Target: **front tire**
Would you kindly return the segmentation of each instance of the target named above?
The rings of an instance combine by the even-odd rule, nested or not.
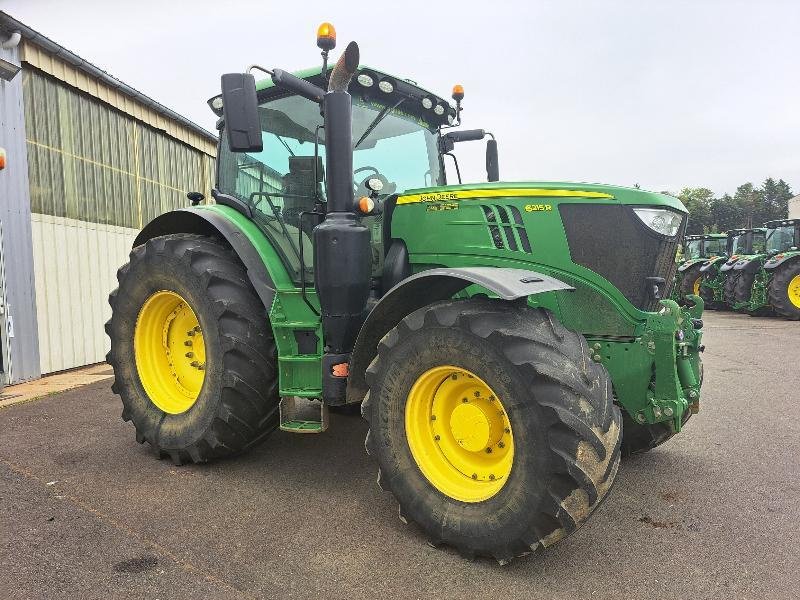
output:
[[[686,296],[691,294],[696,295],[700,295],[703,275],[700,271],[703,263],[697,263],[688,268],[683,272],[680,287],[680,298],[682,302]]]
[[[770,305],[778,315],[791,320],[800,320],[800,259],[795,259],[794,261],[780,266],[775,270],[768,289],[768,297]]]
[[[173,234],[152,239],[130,251],[130,262],[118,270],[119,287],[109,297],[113,315],[105,328],[111,339],[111,350],[106,358],[114,369],[115,381],[111,389],[122,397],[122,418],[135,426],[137,442],[148,442],[160,456],[169,455],[177,465],[187,461],[200,462],[241,452],[263,440],[278,424],[278,390],[276,349],[265,309],[248,279],[244,267],[234,252],[214,238],[188,234]]]
[[[422,308],[405,318],[379,343],[378,354],[366,373],[370,390],[363,404],[363,415],[370,425],[365,448],[378,462],[380,486],[392,492],[400,505],[401,519],[418,522],[434,545],[449,544],[466,556],[489,555],[501,562],[554,544],[578,528],[606,496],[614,480],[620,459],[621,414],[613,402],[609,375],[602,366],[592,361],[584,337],[563,327],[550,312],[496,300],[473,299],[438,303]]]

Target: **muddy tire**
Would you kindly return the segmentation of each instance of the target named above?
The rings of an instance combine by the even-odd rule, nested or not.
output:
[[[733,288],[733,305],[745,302],[749,302],[752,294],[752,288],[755,277],[754,273],[748,273],[741,270],[736,278]]]
[[[723,300],[726,306],[731,310],[735,302],[735,292],[736,284],[741,273],[731,270],[725,273],[726,275],[723,290]]]
[[[702,274],[700,270],[702,263],[697,263],[688,268],[683,272],[679,291],[682,302],[686,295],[693,294],[699,294],[700,289],[699,285],[702,280]]]
[[[199,235],[175,234],[152,239],[132,250],[129,263],[118,270],[119,287],[109,297],[113,315],[105,328],[111,339],[111,350],[106,358],[114,370],[115,379],[112,390],[122,398],[122,418],[134,424],[137,442],[148,442],[160,456],[169,456],[177,465],[188,461],[201,462],[242,452],[261,441],[278,426],[278,386],[276,349],[266,312],[236,254],[220,240]],[[164,321],[163,334],[157,329],[155,345],[143,348],[145,316],[156,300],[178,298],[178,303]],[[194,377],[201,383],[182,405],[168,402],[172,389],[155,385],[168,381],[171,373],[179,392],[192,387],[181,376]],[[150,368],[148,356],[158,356],[160,350],[167,354],[170,366],[165,375],[155,367]],[[188,315],[196,319],[196,330],[174,332],[180,319]],[[200,378],[181,362],[191,360],[192,367],[203,372]],[[171,335],[195,336],[173,342]],[[161,397],[153,390],[168,392]]]
[[[402,320],[378,345],[378,354],[367,371],[368,394],[361,411],[371,427],[365,442],[368,453],[378,462],[378,485],[394,494],[400,506],[401,520],[417,522],[433,545],[448,544],[465,556],[491,556],[501,562],[553,545],[577,529],[606,496],[614,480],[620,459],[621,414],[613,402],[609,377],[605,368],[591,360],[585,338],[564,328],[549,311],[496,300],[474,299],[437,303],[418,310]],[[418,401],[417,385],[444,364],[488,386],[503,410],[496,412],[507,419],[506,434],[512,434],[513,461],[502,485],[485,499],[464,501],[442,491],[444,483],[425,474],[432,463],[440,460],[453,429],[454,417],[447,419],[415,422],[409,406]],[[442,426],[441,447],[435,446],[433,459],[413,455],[411,431]],[[494,476],[457,474],[466,489],[497,485]],[[440,390],[452,383],[446,374],[428,404],[434,411]],[[456,404],[482,400],[466,392],[454,396]]]
[[[800,260],[796,259],[776,268],[771,279],[768,290],[768,297],[769,303],[775,312],[782,317],[793,320],[800,320]]]

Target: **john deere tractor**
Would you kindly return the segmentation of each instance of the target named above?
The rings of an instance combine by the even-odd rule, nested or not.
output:
[[[727,277],[733,265],[737,261],[739,256],[750,255],[757,253],[764,252],[766,229],[762,228],[754,229],[740,229],[730,230],[726,233],[727,237],[726,248],[724,255],[709,258],[700,268],[702,279],[700,290],[700,296],[704,299],[705,307],[718,309],[727,307],[725,296],[726,284],[730,281],[730,290],[735,285],[734,280]]]
[[[701,286],[703,279],[701,271],[702,266],[710,259],[725,255],[727,242],[727,236],[723,234],[706,234],[704,235],[687,235],[683,241],[681,261],[678,266],[672,296],[672,300],[681,301],[688,295],[701,295]]]
[[[783,317],[796,320],[800,318],[800,219],[771,221],[765,224],[766,230],[765,249],[762,253],[739,257],[730,268],[729,280],[733,283],[725,285],[731,287],[730,302],[732,308],[753,315],[761,315],[773,312]]]
[[[257,83],[252,72],[222,75],[222,93],[209,101],[220,131],[214,204],[205,206],[199,193],[188,194],[195,206],[160,215],[140,232],[111,296],[110,355],[124,419],[133,422],[137,439],[176,462],[201,462],[246,451],[279,428],[300,434],[325,430],[328,407],[359,405],[370,427],[365,447],[377,464],[379,484],[399,501],[401,519],[418,523],[433,544],[450,544],[466,556],[491,555],[500,562],[553,545],[578,528],[605,498],[616,476],[621,454],[649,450],[679,431],[700,403],[702,300],[695,295],[685,308],[666,298],[687,216],[683,205],[673,197],[629,188],[577,183],[498,181],[497,145],[492,137],[487,144],[487,183],[448,183],[443,161],[457,159],[455,146],[490,135],[482,130],[459,130],[463,88],[455,87],[452,103],[404,78],[359,64],[358,45],[350,43],[331,71],[324,65],[335,42],[327,23],[318,34],[324,66],[293,75],[282,70],[250,67],[267,75]]]

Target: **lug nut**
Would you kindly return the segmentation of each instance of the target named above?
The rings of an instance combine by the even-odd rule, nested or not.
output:
[[[485,448],[487,449],[485,450],[487,454],[492,453],[492,449],[491,447],[487,447],[489,448]]]
[[[438,434],[434,436],[434,440],[437,441],[441,440],[440,439],[440,434],[439,436]]]
[[[504,429],[504,432],[508,434],[509,433],[511,433],[510,427],[509,429],[508,427]]]
[[[489,477],[490,480],[495,480],[495,476],[494,474],[490,474]]]
[[[200,367],[200,363],[197,361],[192,361],[190,364],[190,366],[197,368],[199,368]]]
[[[472,476],[471,476],[473,480],[476,480],[477,478],[477,474],[475,473],[473,473]]]
[[[192,341],[190,340],[186,340],[184,343],[185,346],[190,347],[193,345]]]
[[[188,352],[184,355],[188,358],[193,358],[194,356],[193,352]]]
[[[195,335],[195,331],[194,330],[191,330],[187,331],[187,336],[191,336],[190,337]]]
[[[503,448],[505,447],[505,443],[503,441],[499,441],[497,445],[499,448]]]
[[[475,391],[474,394],[475,398],[480,397],[480,393],[479,391]]]
[[[435,421],[437,417],[435,416],[437,415],[431,415],[431,421]]]
[[[669,417],[673,416],[673,409],[670,407],[666,407],[663,412],[665,416]]]
[[[470,401],[466,398],[463,398],[462,401],[462,403],[467,403]]]

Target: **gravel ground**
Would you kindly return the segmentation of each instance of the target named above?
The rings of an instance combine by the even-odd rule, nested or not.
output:
[[[541,556],[520,559],[503,568],[490,560],[465,561],[452,551],[429,548],[419,531],[398,521],[395,501],[375,486],[375,468],[362,449],[366,427],[361,418],[333,415],[331,430],[319,436],[278,433],[246,456],[209,465],[175,467],[134,442],[133,427],[119,420],[120,406],[106,381],[0,410],[0,598],[334,598],[661,598],[797,598],[800,594],[800,428],[794,414],[800,399],[800,323],[713,313],[706,315],[706,375],[701,412],[691,420],[682,434],[655,451],[623,462],[614,490],[598,512],[574,535]]]

